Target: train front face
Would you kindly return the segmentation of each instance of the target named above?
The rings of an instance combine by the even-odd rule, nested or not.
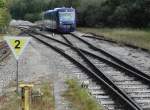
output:
[[[58,31],[63,33],[67,33],[75,31],[76,27],[76,20],[75,13],[75,9],[71,8],[63,8],[59,10],[58,13],[59,18],[58,23],[59,21],[58,26]]]

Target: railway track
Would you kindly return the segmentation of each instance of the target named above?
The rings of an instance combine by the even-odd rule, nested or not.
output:
[[[118,64],[122,65],[122,66],[126,68],[126,69],[124,69],[116,66],[116,69],[114,69],[111,67],[110,66],[110,61],[109,64],[106,60],[105,63],[107,62],[107,64],[106,64],[102,63],[102,59],[101,59],[97,56],[92,55],[92,56],[97,59],[91,60],[93,64],[95,64],[97,68],[99,68],[104,74],[108,75],[111,80],[112,78],[112,80],[117,86],[118,87],[126,91],[127,94],[134,100],[144,109],[148,109],[150,108],[149,103],[150,99],[149,86],[148,82],[149,82],[149,76],[148,76],[142,72],[137,73],[139,70],[130,66],[130,65],[125,64],[124,62],[120,61],[119,62]],[[66,36],[65,38],[66,40],[70,38],[70,39],[69,43],[71,40],[75,43],[72,38],[73,37]],[[144,75],[141,77],[138,77],[139,73],[143,73],[139,75]],[[116,57],[115,60],[116,62],[119,60]],[[113,65],[113,67],[117,64],[111,64],[112,67]],[[118,71],[119,68],[121,69],[119,70],[123,70],[122,72]],[[147,76],[143,79],[141,78],[146,75]],[[81,45],[78,47],[84,47],[85,49],[85,46],[81,46]],[[127,71],[125,70],[129,67],[129,69]],[[91,55],[90,53],[86,53],[86,54]],[[104,55],[107,54],[105,51]],[[77,35],[77,38],[78,40],[79,39]],[[99,51],[101,52],[102,51],[103,53],[103,50]],[[148,78],[146,82],[146,79],[145,78]],[[111,58],[115,58],[113,57],[111,56]],[[111,54],[106,55],[108,56]],[[91,59],[91,57],[88,58]],[[74,36],[76,37],[75,35],[72,36]],[[87,44],[89,45],[88,42]],[[133,70],[135,69],[136,71]],[[145,80],[145,83],[142,82],[144,82]],[[76,45],[78,45],[77,43]],[[98,60],[99,58],[99,62]],[[90,45],[91,47],[91,44]],[[117,59],[117,61],[116,60]]]
[[[82,37],[94,39],[102,41],[105,41],[117,44],[119,43],[120,45],[120,43],[128,47],[135,49],[139,49],[145,52],[146,52],[150,53],[150,51],[147,49],[143,48],[133,45],[123,42],[118,42],[112,39],[104,38],[106,37],[102,35],[98,35],[94,33],[87,33],[83,35],[82,36]]]
[[[93,36],[94,38],[84,37],[84,35],[80,33],[77,32],[78,36],[82,36],[83,39],[95,45],[96,47],[101,48],[106,51],[107,51],[113,55],[117,57],[123,61],[133,66],[141,71],[143,71],[145,73],[150,75],[150,74],[149,70],[150,72],[149,64],[150,62],[149,57],[150,59],[150,53],[149,53],[146,51],[141,50],[143,49],[130,47],[121,43],[118,44],[103,40],[100,40],[96,38],[95,40],[95,36]]]
[[[80,79],[83,80],[85,76],[85,80],[90,80],[92,86],[88,86],[92,94],[96,97],[98,101],[102,104],[109,110],[115,110],[119,109],[126,110],[147,110],[150,108],[149,105],[150,100],[149,98],[150,94],[149,83],[149,77],[145,76],[144,72],[141,74],[136,71],[133,71],[133,67],[131,68],[127,68],[129,67],[123,65],[119,62],[112,60],[112,58],[108,58],[109,56],[104,56],[104,58],[100,57],[98,52],[96,51],[99,50],[92,47],[91,45],[89,49],[89,43],[85,43],[85,42],[74,35],[60,36],[59,37],[55,39],[49,36],[45,35],[42,34],[38,32],[34,32],[34,34],[28,33],[30,35],[46,45],[49,46],[56,51],[77,65],[82,71],[76,73],[84,77]],[[75,39],[78,40],[77,39],[82,41],[83,42],[79,44],[81,45],[76,44],[76,43]],[[58,48],[58,44],[60,47],[62,48]],[[73,41],[73,37],[75,38],[74,40]],[[92,48],[92,53],[91,50],[91,46]],[[85,49],[81,49],[81,47],[83,48]],[[87,74],[88,76],[85,75]]]
[[[150,79],[150,76],[147,74],[146,74],[134,67],[125,62],[114,56],[108,52],[100,48],[98,48],[92,44],[86,41],[82,38],[77,36],[78,35],[72,34],[71,35],[77,39],[75,40],[79,40],[80,42],[81,44],[81,42],[85,44],[86,44],[86,48],[88,46],[90,48],[94,51],[94,50],[98,52],[98,54],[107,58],[108,59],[109,58],[114,61],[121,65],[122,65],[127,68],[135,72],[140,75],[142,75]]]
[[[11,52],[10,49],[9,49],[7,44],[5,43],[7,42],[2,41],[4,42],[0,42],[0,62],[1,62],[10,55]]]

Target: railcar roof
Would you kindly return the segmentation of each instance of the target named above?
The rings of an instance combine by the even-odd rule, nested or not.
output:
[[[51,12],[55,12],[55,10],[48,10],[44,12],[44,14],[51,13]]]
[[[54,8],[54,10],[48,10],[44,12],[44,14],[51,13],[51,12],[55,12],[62,9],[62,10],[65,9],[72,9],[74,8],[69,8],[63,7],[61,8]]]

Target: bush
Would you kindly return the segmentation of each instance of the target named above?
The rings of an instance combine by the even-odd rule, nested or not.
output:
[[[81,7],[77,7],[77,9],[80,9],[78,13],[79,22],[79,25],[90,26],[95,27],[99,26],[122,27],[137,27],[142,28],[140,27],[145,27],[149,26],[150,22],[150,1],[146,0],[100,0],[100,2],[95,0],[95,2],[87,0],[81,0],[83,1],[87,1],[87,3],[83,2],[84,4],[82,5],[81,3]]]
[[[113,14],[112,15],[108,17],[108,21],[110,25],[111,24],[113,26],[115,26],[116,25],[121,27],[126,25],[127,27],[128,23],[128,16],[129,12],[127,8],[127,7],[122,6],[118,6],[115,10]]]
[[[5,6],[5,1],[4,0],[0,0],[0,8],[4,8]]]
[[[9,13],[7,9],[4,9],[0,8],[0,32],[5,32],[7,28],[7,27],[9,24],[10,18],[11,18]]]
[[[69,8],[71,4],[77,11],[77,23],[81,26],[85,26],[96,27],[100,26],[121,27],[145,27],[149,26],[150,22],[150,1],[148,0],[41,0],[12,0],[14,1],[10,8],[12,16],[15,19],[24,19],[32,21],[35,21],[40,19],[40,13],[43,11],[57,7],[69,6]],[[4,4],[2,3],[0,3],[0,4]]]
[[[39,13],[28,13],[24,16],[24,20],[25,19],[32,22],[37,21],[40,19],[41,19],[41,17]]]

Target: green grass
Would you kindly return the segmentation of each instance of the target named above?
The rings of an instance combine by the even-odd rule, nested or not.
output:
[[[68,90],[66,91],[65,92],[63,95],[68,101],[70,101],[73,107],[74,108],[76,109],[74,110],[102,110],[102,106],[101,108],[98,103],[93,99],[92,98],[89,94],[86,89],[81,88],[78,84],[77,81],[73,80],[70,80],[66,81],[66,82],[68,86]]]
[[[10,26],[8,29],[8,34],[10,35],[17,36],[21,31],[18,29]]]
[[[6,35],[11,36],[9,35],[13,36],[17,36],[21,31],[18,29],[11,27],[9,27],[7,31],[8,32],[4,34],[0,33],[0,41],[4,40],[4,36],[8,36]]]
[[[0,41],[2,41],[4,36],[3,34],[0,34]]]
[[[105,38],[111,39],[119,42],[123,42],[129,44],[143,48],[148,49],[150,50],[150,29],[138,29],[122,28],[80,28],[77,30],[84,32],[90,32],[94,33],[98,35],[104,35]]]
[[[46,82],[42,82],[42,84],[38,85],[36,85],[33,89],[33,91],[37,90],[36,91],[40,89],[42,94],[43,94],[42,97],[35,97],[31,104],[32,104],[31,109],[32,110],[54,110],[55,109],[55,105],[53,93],[53,88],[52,83],[51,83],[47,81]]]
[[[1,99],[0,104],[0,110],[18,110],[19,104],[20,106],[20,102],[21,100],[20,99],[15,92],[12,92],[10,93],[5,96],[1,96],[0,99]]]
[[[34,98],[32,95],[31,107],[30,105],[30,110],[53,110],[55,109],[55,105],[53,93],[53,86],[51,82],[50,81],[46,81],[42,82],[41,80],[41,83],[37,85],[34,85],[33,90],[32,89],[34,96]],[[10,92],[5,95],[7,96],[3,96],[1,97],[0,95],[0,110],[18,110],[21,106],[21,97],[15,94],[17,93],[11,91]],[[35,97],[35,92],[36,94],[38,90],[41,90],[42,95],[40,96],[42,97],[37,96],[37,93]],[[14,86],[14,84],[10,84],[9,87],[11,86],[11,87]],[[14,89],[15,91],[15,88],[13,87]]]

